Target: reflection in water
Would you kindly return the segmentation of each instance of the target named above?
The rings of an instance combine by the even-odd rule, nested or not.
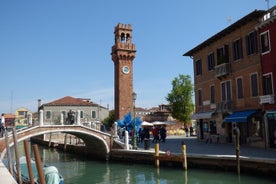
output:
[[[266,184],[270,184],[275,183],[275,181],[257,177],[258,176],[252,176],[242,175],[239,177],[234,173],[225,172],[210,170],[202,170],[188,169],[188,171],[184,171],[179,168],[166,168],[162,167],[158,169],[153,166],[155,165],[142,165],[133,163],[127,164],[108,162],[104,162],[92,160],[88,160],[80,156],[58,151],[55,149],[51,149],[39,147],[42,161],[47,164],[56,166],[64,178],[66,184],[84,184],[88,183],[105,184],[184,184],[248,184],[246,183],[257,184],[261,183]],[[24,155],[23,145],[19,144],[20,154]]]

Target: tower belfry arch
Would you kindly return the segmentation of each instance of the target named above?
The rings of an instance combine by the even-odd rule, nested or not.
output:
[[[129,24],[123,24],[119,23],[114,29],[114,33],[115,41],[114,45],[112,47],[112,59],[114,63],[114,92],[115,120],[121,119],[124,115],[133,110],[133,101],[132,97],[133,89],[133,61],[136,55],[136,49],[135,44],[132,43],[132,26]]]

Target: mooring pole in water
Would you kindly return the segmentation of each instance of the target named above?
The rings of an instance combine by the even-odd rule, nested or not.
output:
[[[22,184],[22,180],[21,171],[19,157],[18,148],[17,135],[15,127],[13,129],[13,134],[14,146],[15,156],[16,164],[16,168],[18,176],[18,184]]]
[[[187,168],[187,162],[186,149],[186,145],[184,144],[182,144],[182,149],[183,163],[183,168],[186,172]]]
[[[44,177],[44,173],[42,167],[41,160],[38,148],[39,147],[35,144],[36,145],[33,145],[35,160],[36,166],[38,173],[40,184],[46,184],[45,178]]]
[[[30,182],[32,184],[34,184],[34,176],[31,163],[31,156],[28,143],[25,139],[24,141],[24,147],[26,159],[28,171]]]
[[[62,149],[66,150],[67,140],[67,134],[65,132],[64,139],[64,148]]]
[[[50,133],[48,145],[48,147],[51,147],[52,134],[53,133]]]
[[[237,168],[237,174],[240,175],[240,142],[239,138],[240,136],[240,132],[238,128],[236,130],[236,154]]]
[[[11,175],[13,175],[12,162],[11,155],[10,146],[9,148],[9,143],[8,132],[6,128],[5,133],[5,137],[6,149],[8,161],[9,173],[10,171]]]
[[[160,165],[159,159],[158,156],[159,158],[159,144],[157,144],[159,143],[155,144],[155,165],[158,169]]]

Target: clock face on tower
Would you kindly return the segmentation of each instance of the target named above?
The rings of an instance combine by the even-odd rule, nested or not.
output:
[[[128,66],[124,66],[122,67],[122,71],[124,74],[128,74],[130,72],[130,68]]]

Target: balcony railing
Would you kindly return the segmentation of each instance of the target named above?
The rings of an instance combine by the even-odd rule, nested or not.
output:
[[[217,78],[225,76],[230,74],[230,67],[229,63],[225,63],[215,66],[215,74]]]
[[[221,112],[227,112],[232,111],[232,107],[233,109],[232,105],[232,101],[228,100],[229,101],[225,101],[217,103],[216,107],[216,111]]]
[[[270,104],[274,104],[275,102],[275,100],[274,95],[266,95],[258,97],[260,98],[260,104],[268,104],[266,103]]]

